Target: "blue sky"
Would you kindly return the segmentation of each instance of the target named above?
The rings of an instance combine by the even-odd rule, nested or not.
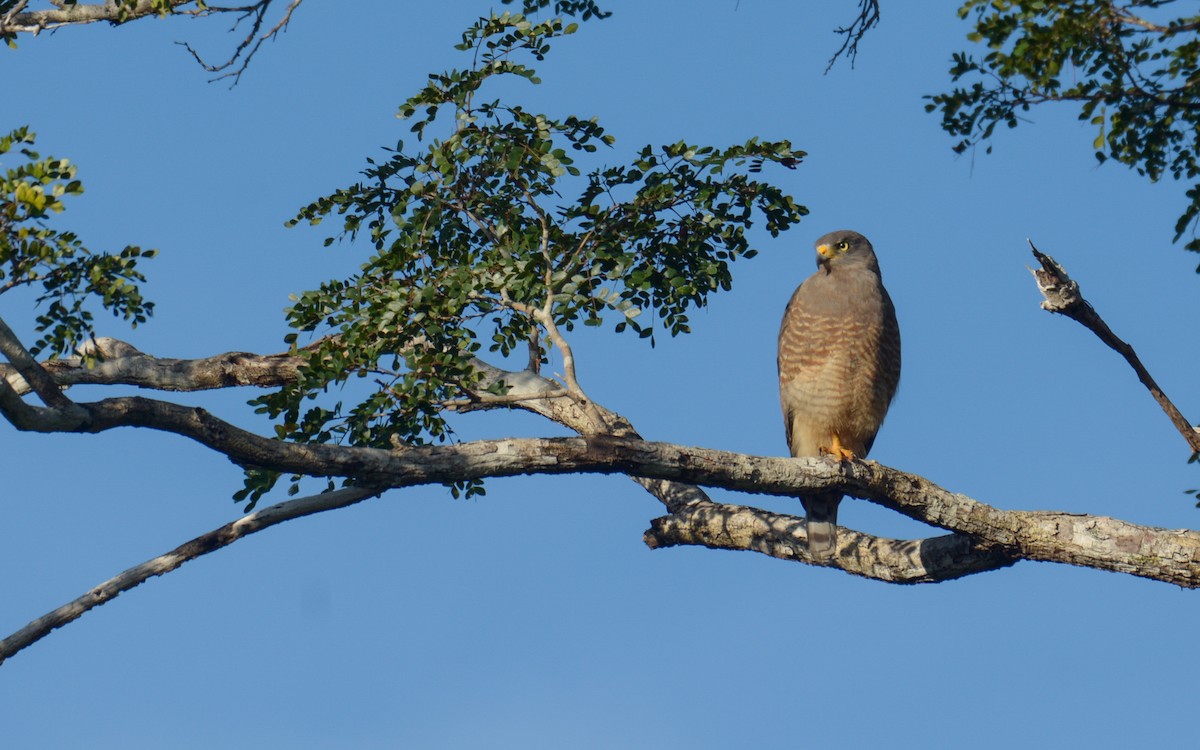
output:
[[[1035,562],[938,586],[896,587],[745,553],[643,547],[640,534],[662,506],[622,477],[537,477],[490,482],[486,498],[453,502],[441,488],[419,488],[265,532],[135,589],[18,655],[0,668],[0,747],[587,748],[718,747],[758,744],[1012,747],[1166,745],[1193,731],[1194,593],[1128,577]],[[1025,238],[1062,261],[1115,331],[1129,341],[1186,415],[1200,414],[1190,327],[1197,288],[1196,259],[1169,242],[1184,192],[1176,183],[1150,184],[1118,165],[1095,166],[1091,130],[1065,109],[1031,112],[1031,122],[997,136],[994,153],[956,156],[920,97],[945,87],[949,55],[968,44],[950,3],[889,7],[856,61],[821,74],[856,3],[614,1],[615,16],[558,43],[540,68],[544,85],[512,89],[528,108],[598,117],[618,140],[610,158],[619,163],[647,142],[741,143],[751,136],[788,139],[810,155],[797,170],[768,173],[813,213],[784,237],[756,236],[762,255],[735,268],[735,287],[692,318],[695,334],[649,346],[605,332],[581,331],[574,342],[584,388],[652,439],[767,455],[785,454],[773,363],[777,323],[790,292],[813,268],[812,240],[831,229],[856,228],[873,240],[903,328],[905,365],[900,392],[871,457],[999,507],[1104,514],[1166,528],[1195,527],[1198,512],[1183,490],[1200,485],[1184,444],[1124,363],[1075,323],[1039,311]],[[230,47],[225,20],[68,29],[1,54],[0,128],[32,125],[42,152],[72,158],[88,188],[62,218],[94,248],[159,247],[146,290],[159,305],[153,321],[134,332],[106,320],[104,331],[161,357],[282,349],[286,296],[352,270],[366,252],[352,246],[321,248],[322,230],[282,227],[300,206],[353,180],[368,158],[408,133],[393,113],[429,72],[466,64],[452,44],[488,3],[309,2],[299,9],[288,32],[263,48],[237,89],[211,83],[174,41],[185,40],[216,57]],[[6,520],[0,527],[0,631],[8,633],[120,571],[236,517],[240,471],[221,457],[174,436],[129,430],[94,436],[27,436],[4,426]],[[884,536],[938,533],[860,501],[844,501],[841,522]],[[561,432],[532,418],[487,414],[458,423],[464,439]],[[244,405],[251,391],[180,396],[250,429],[268,430]],[[27,332],[33,317],[25,299],[0,304],[6,322]],[[768,498],[767,507],[799,511],[796,502]],[[78,400],[109,393],[79,387]]]

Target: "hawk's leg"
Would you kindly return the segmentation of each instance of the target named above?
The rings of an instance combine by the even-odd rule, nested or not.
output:
[[[832,444],[829,448],[823,447],[820,448],[821,452],[832,456],[839,462],[844,462],[853,461],[856,457],[853,451],[842,445],[839,436],[835,433],[832,437]]]

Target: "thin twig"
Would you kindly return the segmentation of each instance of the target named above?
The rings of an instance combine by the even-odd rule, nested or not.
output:
[[[295,10],[304,0],[292,0],[278,22],[266,32],[259,35],[267,11],[273,0],[260,0],[260,2],[241,8],[225,8],[219,9],[226,12],[241,10],[243,15],[234,28],[246,17],[253,15],[254,19],[250,31],[224,63],[213,65],[206,63],[195,49],[185,42],[178,43],[185,48],[206,71],[214,73],[225,71],[209,81],[213,82],[232,77],[231,88],[238,84],[242,75],[247,69],[252,59],[264,42],[276,38],[280,32],[286,29]],[[229,70],[240,59],[241,63],[236,68]]]
[[[829,72],[840,57],[844,54],[849,58],[852,68],[856,60],[859,43],[868,31],[879,23],[880,17],[879,4],[878,0],[859,0],[859,14],[848,26],[835,29],[835,33],[845,36],[842,45],[829,60],[825,72]]]
[[[1051,257],[1040,252],[1032,242],[1028,240],[1034,256],[1041,263],[1042,269],[1031,269],[1039,289],[1045,298],[1041,305],[1042,309],[1064,315],[1078,322],[1090,330],[1108,346],[1123,356],[1183,437],[1195,454],[1200,452],[1200,432],[1194,428],[1162,390],[1140,360],[1133,348],[1117,336],[1082,295],[1078,284],[1070,278],[1061,265]]]

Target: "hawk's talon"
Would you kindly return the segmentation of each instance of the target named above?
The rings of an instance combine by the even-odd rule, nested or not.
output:
[[[839,437],[835,434],[832,439],[832,447],[820,446],[819,451],[822,456],[827,455],[831,456],[840,463],[850,462],[857,459],[855,453],[841,444]]]

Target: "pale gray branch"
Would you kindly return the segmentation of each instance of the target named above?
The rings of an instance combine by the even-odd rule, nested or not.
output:
[[[61,4],[54,9],[22,11],[25,3],[18,4],[16,13],[10,13],[0,20],[0,33],[33,33],[68,26],[103,22],[118,23],[157,14],[152,0],[140,0],[131,6],[126,4],[123,10],[116,2],[92,3]],[[172,12],[198,14],[202,12],[197,9],[186,11],[177,10],[182,6],[195,4],[195,0],[169,0]]]
[[[197,359],[181,359],[161,358],[146,355],[127,343],[106,336],[87,342],[81,349],[81,354],[99,358],[88,365],[82,356],[43,362],[42,367],[49,372],[57,383],[64,386],[87,384],[117,385],[122,384],[163,391],[194,391],[242,386],[275,387],[294,381],[303,362],[301,357],[286,352],[268,355],[233,352]],[[0,372],[18,392],[25,392],[28,387],[20,376],[10,368],[0,367]]]
[[[186,562],[226,546],[244,537],[288,520],[348,506],[377,495],[378,491],[359,488],[348,488],[328,493],[286,501],[247,515],[198,537],[166,553],[131,568],[95,587],[82,596],[36,619],[0,642],[0,663],[48,635],[54,630],[73,621],[88,611],[111,600],[151,578],[173,571]]]

